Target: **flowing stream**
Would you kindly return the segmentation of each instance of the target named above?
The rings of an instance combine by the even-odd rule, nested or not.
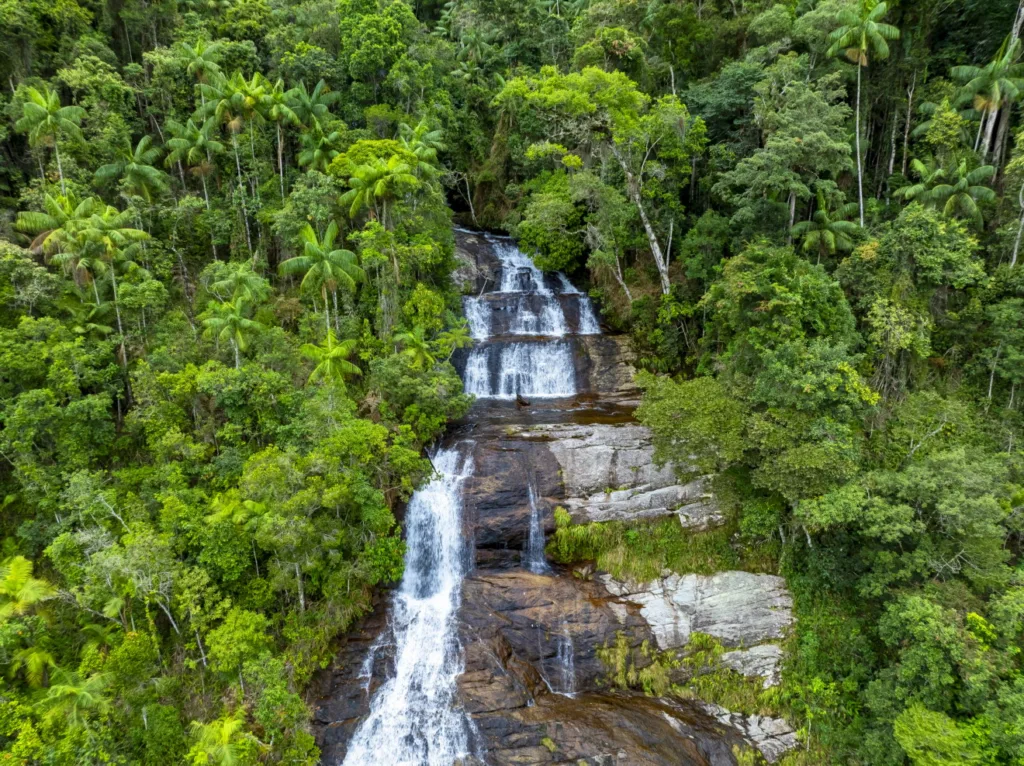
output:
[[[369,713],[352,738],[343,766],[451,766],[472,752],[472,723],[456,700],[456,680],[464,669],[456,622],[464,574],[462,530],[462,485],[473,473],[471,445],[464,443],[440,449],[432,459],[438,476],[412,496],[406,514],[407,549],[404,576],[391,605],[389,626],[384,638],[375,642],[361,668],[366,690],[370,690],[374,655],[387,642],[395,647],[394,673],[374,693]],[[489,238],[503,265],[498,290],[465,299],[465,312],[476,344],[469,354],[464,375],[464,389],[482,399],[548,398],[573,397],[577,392],[572,343],[565,335],[600,333],[591,302],[560,273],[548,278],[508,239]],[[527,480],[531,519],[521,562],[536,575],[552,572],[545,560],[542,513],[532,477]],[[563,625],[551,656],[555,666],[549,686],[556,692],[570,696],[576,692],[573,641],[567,625]],[[562,305],[567,301],[577,301],[575,327],[571,327]],[[498,338],[491,330],[499,309],[504,315],[506,331]]]

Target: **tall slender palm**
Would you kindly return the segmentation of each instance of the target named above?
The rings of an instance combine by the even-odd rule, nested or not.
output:
[[[135,148],[128,147],[121,152],[117,160],[102,166],[96,171],[95,178],[99,183],[104,184],[116,179],[120,179],[128,193],[138,196],[151,204],[155,195],[167,190],[168,183],[166,174],[152,165],[161,155],[161,149],[152,146],[152,137],[147,135],[140,139]]]
[[[62,106],[57,92],[48,88],[41,90],[28,86],[25,91],[27,98],[23,105],[23,116],[14,124],[17,130],[28,134],[29,143],[32,147],[47,146],[53,147],[57,163],[62,195],[67,194],[63,172],[59,145],[61,137],[66,135],[79,142],[83,140],[79,125],[86,112],[83,108],[75,105]]]
[[[856,8],[846,8],[838,14],[840,26],[829,35],[830,46],[828,54],[834,56],[841,52],[857,66],[857,83],[855,113],[855,136],[858,178],[858,198],[860,225],[864,227],[863,170],[863,159],[861,151],[861,130],[860,126],[862,69],[869,64],[869,59],[884,60],[890,55],[887,41],[899,39],[900,32],[896,27],[882,22],[887,10],[887,3],[874,0],[861,0]]]
[[[351,251],[334,247],[339,231],[337,223],[332,221],[321,240],[310,225],[306,224],[299,234],[303,249],[303,253],[281,263],[279,269],[283,275],[304,275],[299,289],[306,291],[319,289],[323,300],[327,332],[331,332],[328,292],[332,294],[336,315],[337,311],[337,287],[341,284],[354,291],[357,282],[363,281],[365,275],[358,263],[357,256]]]
[[[1001,110],[1008,110],[1024,91],[1024,64],[1018,62],[1021,44],[1019,39],[1012,42],[1005,41],[993,59],[983,67],[964,65],[953,67],[951,71],[952,77],[962,83],[961,101],[971,103],[981,114],[978,136],[982,158],[987,157],[992,147],[993,134]],[[976,140],[975,150],[980,148]]]
[[[0,563],[0,623],[13,617],[25,615],[43,602],[56,596],[57,590],[47,581],[33,577],[33,562],[22,556],[14,556]]]
[[[303,133],[300,140],[302,148],[297,160],[300,167],[321,172],[326,172],[328,166],[332,160],[340,154],[340,147],[343,135],[337,130],[326,131],[320,122],[316,121],[311,128]]]
[[[201,319],[208,333],[221,341],[227,341],[233,350],[236,370],[241,367],[241,353],[247,350],[250,336],[264,328],[260,322],[247,317],[247,302],[241,298],[236,300],[223,302],[211,301]]]
[[[212,99],[204,105],[203,114],[212,116],[218,123],[225,125],[231,137],[236,167],[249,253],[252,255],[252,242],[238,142],[238,135],[257,112],[258,102],[254,101],[248,83],[239,71],[230,78],[213,84],[205,83],[200,84],[201,91]]]
[[[265,94],[263,104],[266,119],[274,124],[276,129],[278,165],[281,199],[285,197],[283,160],[284,154],[284,144],[283,125],[287,123],[293,125],[301,124],[299,118],[292,107],[289,92],[285,90],[283,80],[279,78]]]
[[[214,171],[213,156],[224,153],[225,147],[214,135],[214,124],[211,118],[197,126],[190,118],[184,125],[173,121],[168,121],[167,128],[172,137],[167,140],[168,155],[165,162],[168,166],[175,163],[188,165],[190,173],[200,179],[207,209],[210,210],[210,202],[206,178]]]
[[[150,238],[150,234],[131,226],[131,211],[120,211],[113,207],[98,205],[89,219],[74,232],[75,247],[84,253],[94,253],[105,265],[105,271],[110,275],[113,301],[121,343],[121,354],[123,364],[127,370],[127,359],[125,349],[125,337],[120,307],[117,271],[119,265],[134,264],[132,259],[139,244]]]
[[[829,210],[823,195],[819,191],[817,199],[817,208],[810,220],[797,223],[792,228],[793,237],[803,238],[802,250],[809,253],[816,252],[818,261],[824,256],[833,255],[838,251],[846,252],[853,249],[854,238],[859,229],[858,225],[848,219],[857,213],[857,203],[845,203],[835,210]]]
[[[315,122],[323,121],[330,113],[330,107],[338,101],[341,93],[330,91],[325,81],[321,79],[314,87],[312,91],[308,91],[304,83],[302,83],[288,91],[287,95],[293,111],[304,126],[311,128]]]
[[[309,375],[308,381],[313,382],[325,380],[344,384],[345,377],[361,375],[360,368],[348,360],[358,344],[355,339],[337,340],[333,332],[329,329],[322,345],[304,344],[300,349],[302,354],[316,365]]]
[[[419,185],[419,181],[408,164],[397,155],[393,155],[387,161],[378,158],[357,168],[354,175],[349,181],[350,188],[340,199],[341,203],[350,205],[350,216],[355,217],[361,209],[367,208],[371,216],[377,220],[387,229],[391,229],[390,210],[391,203],[404,191],[414,189]],[[392,247],[391,256],[395,285],[400,284],[400,268],[397,252]]]
[[[201,87],[203,83],[207,83],[221,75],[221,70],[218,63],[223,47],[223,41],[204,40],[198,40],[193,46],[185,42],[178,43],[176,47],[177,52],[186,60],[186,72],[200,84],[199,90],[202,104],[205,108],[205,95]]]

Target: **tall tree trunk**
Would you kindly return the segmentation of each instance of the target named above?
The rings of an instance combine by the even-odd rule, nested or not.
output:
[[[856,103],[855,120],[855,143],[857,164],[858,184],[858,193],[859,215],[860,226],[864,227],[865,220],[864,213],[863,184],[863,175],[860,134],[861,100],[862,62],[858,59],[857,76]]]
[[[1021,0],[1011,31],[1010,40],[1011,46],[1020,36],[1021,32],[1024,27],[1024,0]]]
[[[278,162],[279,168],[279,175],[281,199],[283,204],[285,193],[283,175],[283,137],[280,121],[277,125]]]
[[[998,117],[998,107],[994,110],[991,110],[987,121],[985,127],[981,150],[982,158],[987,158],[991,150],[994,131]]]
[[[911,130],[912,112],[913,98],[916,85],[916,71],[912,78],[912,82],[908,89],[908,102],[904,130],[901,172],[903,176],[906,176],[908,165],[908,152],[909,138]]]
[[[331,328],[330,323],[330,318],[329,305],[327,297],[326,284],[322,288],[322,294],[325,317],[325,325],[327,333],[330,333]]]
[[[238,344],[234,337],[232,336],[230,341],[232,346],[235,362],[235,368],[240,370],[240,352]]]
[[[639,213],[659,274],[663,294],[669,294],[671,287],[668,275],[667,265],[659,242],[644,208],[638,181],[627,165],[618,148],[613,143],[611,149],[626,177],[628,193]]]
[[[239,187],[241,194],[241,204],[246,233],[248,250],[250,257],[254,257],[245,198],[244,180],[243,182],[237,138],[237,134],[233,131],[231,132]]]
[[[617,252],[614,254],[615,260],[615,276],[617,281],[622,288],[630,304],[632,304],[633,300],[630,290],[624,279],[619,258]]]
[[[66,197],[67,195],[65,184],[65,180],[63,174],[61,157],[59,149],[59,143],[58,138],[55,134],[54,139],[54,143],[55,155],[58,166],[58,170],[62,195]]]
[[[1021,209],[1021,216],[1019,220],[1018,231],[1016,236],[1010,264],[1011,268],[1015,266],[1018,256],[1022,239],[1022,233],[1024,233],[1024,186],[1023,184],[1018,194],[1019,205]]]
[[[1001,165],[1008,138],[1012,106],[1008,103],[1000,112],[999,122],[995,140],[993,161],[997,174]]]

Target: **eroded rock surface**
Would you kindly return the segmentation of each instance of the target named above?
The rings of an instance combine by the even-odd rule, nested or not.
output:
[[[732,712],[720,706],[707,703],[699,703],[702,709],[721,723],[741,732],[746,740],[757,747],[769,763],[774,763],[790,750],[800,744],[792,727],[783,719],[754,715],[743,715]]]
[[[748,646],[784,637],[786,630],[792,623],[792,600],[782,577],[729,570],[712,575],[670,574],[649,583],[633,584],[617,581],[608,574],[601,577],[609,591],[640,605],[642,615],[650,626],[661,649],[681,648],[687,644],[691,633],[699,632],[711,635],[728,647]]]
[[[688,482],[680,482],[673,467],[654,465],[650,430],[635,422],[611,424],[550,424],[534,426],[523,432],[524,438],[543,440],[559,465],[564,491],[563,505],[577,522],[638,519],[677,514],[684,526],[703,527],[718,523],[721,519],[705,478],[700,477]]]

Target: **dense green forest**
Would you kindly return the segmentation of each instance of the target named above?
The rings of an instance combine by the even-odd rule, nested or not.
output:
[[[609,328],[632,336],[645,395],[639,417],[654,430],[659,456],[715,473],[735,546],[755,549],[790,581],[798,618],[779,699],[804,740],[794,763],[1024,764],[1024,518],[1023,385],[1024,374],[1024,128],[1024,7],[1007,0],[506,0],[0,0],[0,713],[0,762],[16,764],[316,764],[303,690],[331,657],[333,641],[369,609],[374,588],[401,575],[403,545],[393,512],[432,470],[422,450],[470,406],[450,358],[469,341],[454,280],[452,223],[512,233],[543,269],[561,269],[589,287]]]

